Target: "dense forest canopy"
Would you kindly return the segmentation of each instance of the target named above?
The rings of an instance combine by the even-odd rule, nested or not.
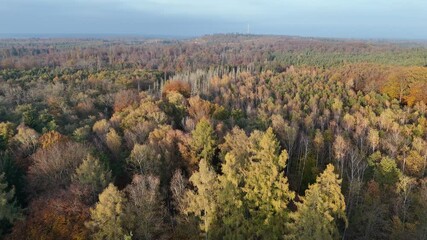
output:
[[[6,239],[342,239],[426,239],[427,232],[427,43],[328,39],[227,34],[180,40],[131,38],[81,39],[1,39],[0,47],[0,235]]]

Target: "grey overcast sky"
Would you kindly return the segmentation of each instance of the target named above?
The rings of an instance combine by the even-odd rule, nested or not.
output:
[[[95,35],[99,34],[148,35],[193,36],[216,33],[245,33],[249,25],[249,33],[350,38],[386,38],[409,39],[427,39],[427,0],[278,0],[121,0],[0,0],[0,35],[33,34],[41,36],[45,34],[58,35],[82,34]]]

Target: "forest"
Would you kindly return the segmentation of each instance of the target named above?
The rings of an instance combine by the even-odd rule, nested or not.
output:
[[[0,238],[9,240],[164,239],[427,239],[427,42],[354,40],[239,34],[217,34],[185,39],[127,38],[45,39],[0,39]]]

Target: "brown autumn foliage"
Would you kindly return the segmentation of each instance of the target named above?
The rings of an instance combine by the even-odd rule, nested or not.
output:
[[[37,194],[43,192],[50,192],[56,189],[66,188],[71,182],[71,177],[74,173],[75,169],[79,166],[88,153],[89,149],[85,146],[81,144],[69,141],[70,142],[58,142],[45,149],[41,148],[31,156],[33,162],[28,171],[28,191],[33,194]]]
[[[92,99],[85,99],[85,100],[78,103],[76,107],[76,111],[80,114],[83,115],[87,115],[94,112],[95,108]]]
[[[43,195],[30,203],[28,216],[24,220],[17,222],[12,230],[12,233],[5,239],[16,240],[28,240],[33,239],[56,240],[81,240],[88,239],[89,235],[88,229],[84,226],[84,222],[89,219],[89,207],[80,201],[80,198],[72,192],[67,190],[68,191],[61,191],[52,196]]]
[[[187,98],[190,97],[191,93],[191,85],[187,82],[186,82],[179,80],[171,80],[164,85],[163,88],[162,94],[164,97],[168,95],[168,93],[173,92],[177,92],[181,94],[185,97]]]
[[[46,149],[54,145],[54,144],[61,143],[68,141],[69,139],[65,136],[56,131],[50,131],[40,136],[39,141],[39,143],[42,149]]]
[[[124,108],[129,106],[135,103],[138,103],[139,99],[139,97],[138,93],[134,90],[123,90],[116,93],[114,100],[114,107],[113,107],[115,112],[118,112]]]
[[[189,116],[195,121],[195,124],[203,118],[207,118],[206,119],[210,118],[210,117],[214,110],[214,105],[210,102],[200,98],[199,96],[194,96],[196,97],[191,97],[188,102],[189,103],[188,112]]]

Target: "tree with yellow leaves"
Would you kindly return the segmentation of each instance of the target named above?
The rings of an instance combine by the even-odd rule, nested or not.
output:
[[[125,213],[124,209],[126,200],[123,193],[118,190],[113,184],[109,184],[109,185],[99,196],[99,201],[94,208],[90,209],[91,220],[86,223],[86,225],[93,233],[92,237],[94,240],[113,239],[123,239],[126,232],[123,226],[125,219]]]
[[[121,145],[122,140],[120,136],[116,131],[115,129],[111,128],[107,134],[106,137],[106,143],[111,152],[117,157],[120,153]]]
[[[8,145],[14,134],[14,126],[12,123],[8,122],[0,122],[0,150],[2,150],[6,149]]]
[[[190,181],[195,188],[195,191],[189,190],[185,193],[185,200],[186,207],[184,213],[188,214],[192,213],[200,219],[200,228],[204,233],[207,240],[210,233],[211,227],[215,221],[216,216],[216,212],[218,209],[216,198],[218,185],[217,179],[217,175],[209,165],[205,159],[202,159],[199,163],[199,170],[194,173],[190,178]]]

